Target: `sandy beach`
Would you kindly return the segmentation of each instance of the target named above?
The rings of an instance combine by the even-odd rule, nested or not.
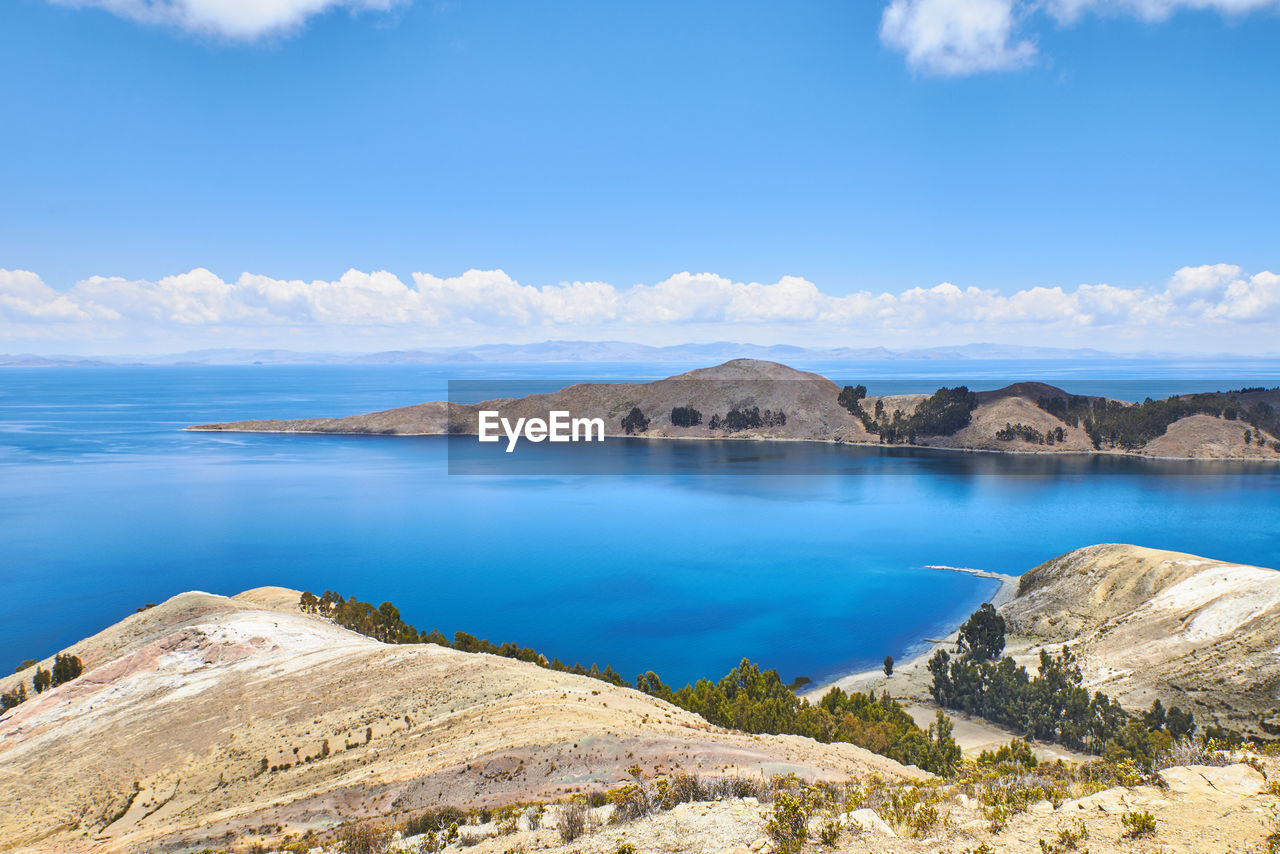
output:
[[[925,651],[909,659],[895,663],[892,676],[886,676],[881,667],[848,674],[812,687],[800,694],[812,703],[817,701],[832,688],[837,687],[848,692],[888,691],[891,696],[902,702],[918,725],[925,728],[933,723],[938,709],[930,694],[931,677],[927,665],[938,649],[954,649],[958,641],[958,625],[943,638],[924,638],[931,643]],[[966,755],[972,757],[983,751],[1008,743],[1016,734],[985,721],[948,710],[947,714],[954,723],[953,736]],[[979,569],[941,565],[927,565],[929,569],[951,572],[959,572],[999,581],[999,587],[986,601],[999,609],[1018,595],[1019,577]],[[1057,744],[1033,744],[1034,753],[1042,760],[1088,761],[1091,757],[1068,750]],[[1012,655],[1028,651],[1018,644],[1018,649],[1007,649]]]

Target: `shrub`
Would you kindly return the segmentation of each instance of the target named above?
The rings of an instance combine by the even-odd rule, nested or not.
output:
[[[344,854],[383,854],[389,850],[392,834],[389,829],[368,823],[346,827],[340,836],[338,850]]]
[[[937,824],[939,820],[938,810],[930,804],[920,804],[908,819],[907,823],[912,829],[914,836],[921,838],[928,834]]]
[[[1130,838],[1137,838],[1154,836],[1156,832],[1156,822],[1152,814],[1148,811],[1141,812],[1125,812],[1121,818],[1121,823],[1126,829],[1124,836]]]
[[[977,784],[979,801],[984,815],[988,820],[993,833],[1002,830],[1012,816],[1025,811],[1031,804],[1046,800],[1058,805],[1070,794],[1066,781],[1037,773],[1016,773],[990,774]]]
[[[1266,846],[1266,854],[1280,854],[1280,827],[1268,835],[1265,840]]]
[[[581,836],[586,831],[587,808],[586,804],[577,800],[565,804],[561,807],[558,826],[560,837],[565,842],[572,842]]]
[[[668,779],[660,779],[655,783],[659,808],[669,810],[679,804],[708,799],[708,793],[696,776],[684,773],[678,773]]]
[[[981,752],[977,760],[978,766],[987,766],[1030,769],[1035,768],[1038,762],[1029,744],[1025,741],[1015,738],[1010,741],[1008,745],[1004,745],[993,752],[985,750]]]
[[[649,814],[652,808],[647,793],[641,784],[625,784],[607,793],[607,802],[613,804],[615,808],[612,818],[612,822],[620,824],[641,818]]]
[[[1174,744],[1158,756],[1153,767],[1157,770],[1172,767],[1192,765],[1214,766],[1219,767],[1231,764],[1232,760],[1229,756],[1221,752],[1210,749],[1204,744],[1185,739]]]
[[[820,841],[825,845],[829,847],[834,847],[838,844],[842,831],[842,827],[836,820],[829,820],[822,825],[819,835]]]
[[[795,854],[801,849],[808,835],[809,806],[801,792],[793,791],[779,792],[775,798],[773,809],[767,821],[766,831],[777,845],[777,851],[781,854]]]
[[[429,810],[421,815],[410,818],[405,824],[404,835],[409,836],[419,835],[430,832],[441,833],[447,831],[449,827],[466,823],[467,815],[462,810],[452,806],[445,806]]]
[[[723,798],[741,798],[754,797],[760,800],[767,800],[769,794],[768,787],[762,781],[754,779],[741,777],[724,777],[701,781],[707,797],[712,799]]]
[[[1060,829],[1056,841],[1051,844],[1042,839],[1039,840],[1039,845],[1043,854],[1065,854],[1065,852],[1077,850],[1080,842],[1088,838],[1087,828],[1083,820],[1079,820],[1075,829]]]

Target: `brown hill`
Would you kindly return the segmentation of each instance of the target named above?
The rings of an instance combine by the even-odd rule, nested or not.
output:
[[[804,440],[877,445],[881,439],[836,401],[841,390],[829,379],[772,362],[738,358],[713,368],[700,369],[649,383],[582,383],[551,393],[492,400],[470,405],[437,402],[339,418],[231,422],[199,425],[192,430],[412,435],[477,432],[478,411],[497,410],[504,418],[546,418],[552,410],[568,411],[574,417],[603,419],[606,436],[623,435],[622,420],[635,406],[650,420],[644,438]],[[1039,406],[1041,399],[1070,398],[1068,391],[1040,382],[1019,382],[998,390],[980,392],[969,425],[950,435],[918,435],[915,444],[952,449],[1029,453],[1114,453],[1156,457],[1280,461],[1280,438],[1261,430],[1246,441],[1243,423],[1209,415],[1194,415],[1172,422],[1165,433],[1140,448],[1095,448],[1081,423],[1069,424]],[[710,428],[712,415],[723,418],[733,409],[785,414],[785,419],[732,431]],[[888,419],[897,411],[909,418],[930,395],[908,394],[866,397],[861,406],[870,414],[879,403]],[[675,407],[691,407],[702,413],[701,425],[677,428],[670,419]],[[1250,406],[1280,397],[1280,391],[1244,393],[1238,400]],[[1015,438],[999,438],[1001,431],[1014,426],[1024,431]],[[1060,438],[1051,444],[1040,440],[1060,430]]]
[[[711,775],[733,773],[756,776],[793,771],[809,778],[848,779],[874,773],[896,780],[927,776],[851,745],[824,746],[803,738],[735,735],[646,694],[504,658],[464,653],[433,645],[385,645],[298,610],[296,592],[267,587],[232,598],[189,592],[136,615],[70,648],[86,664],[83,676],[29,699],[0,718],[0,848],[49,851],[138,851],[163,847],[198,848],[266,826],[299,833],[366,816],[447,804],[478,805],[561,796],[571,791],[616,785],[634,764],[651,773],[680,767]],[[0,681],[0,691],[31,680],[27,670]]]

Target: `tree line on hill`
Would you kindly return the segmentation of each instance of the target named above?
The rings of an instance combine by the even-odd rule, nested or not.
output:
[[[673,426],[680,427],[692,427],[702,424],[702,413],[691,406],[679,406],[672,409],[670,415],[670,420]]]
[[[1001,441],[1011,441],[1015,439],[1020,439],[1028,443],[1044,445],[1052,445],[1066,441],[1066,433],[1064,427],[1057,427],[1044,433],[1031,426],[1020,423],[1012,424],[1007,422],[1004,428],[997,431],[995,438]]]
[[[637,678],[635,688],[695,713],[715,725],[752,733],[803,735],[825,743],[846,742],[935,773],[950,774],[959,766],[961,751],[952,736],[952,722],[939,710],[934,724],[922,730],[903,707],[885,692],[878,698],[872,693],[848,693],[834,687],[814,705],[799,697],[780,680],[777,670],[761,671],[758,666],[746,659],[716,684],[705,678],[674,691],[650,670]]]
[[[910,416],[897,409],[891,415],[885,411],[882,400],[877,400],[872,413],[868,413],[862,403],[868,391],[864,385],[844,386],[836,399],[839,404],[860,420],[868,432],[879,436],[882,443],[891,444],[904,442],[913,445],[918,438],[952,435],[971,423],[972,411],[978,407],[978,396],[963,386],[952,388],[943,387],[920,403]]]
[[[37,665],[31,681],[33,690],[37,694],[71,681],[81,675],[83,671],[82,663],[78,656],[60,653],[56,655],[51,669],[41,668],[35,660],[23,661],[14,672],[20,672],[32,666]],[[0,712],[8,711],[28,699],[25,683],[21,681],[14,690],[0,694]]]
[[[1263,431],[1275,436],[1280,432],[1280,418],[1273,407],[1264,401],[1249,407],[1239,401],[1234,395],[1262,389],[1246,389],[1236,392],[1218,392],[1181,395],[1159,400],[1148,398],[1137,404],[1074,395],[1038,398],[1037,405],[1071,427],[1083,427],[1096,450],[1104,447],[1131,450],[1140,448],[1166,432],[1169,425],[1180,419],[1199,414],[1210,415],[1228,420],[1245,422],[1258,431],[1258,443],[1264,444]],[[1280,441],[1272,441],[1272,448],[1280,453]]]
[[[723,416],[713,413],[708,423],[708,429],[735,432],[744,430],[785,426],[787,419],[785,412],[766,409],[762,411],[758,406],[748,407],[733,407]],[[672,425],[678,427],[691,427],[701,425],[703,417],[702,413],[690,405],[672,408],[670,415]]]
[[[787,420],[785,412],[765,409],[762,413],[758,406],[749,407],[733,408],[722,418],[714,413],[707,427],[712,430],[722,430],[726,432],[737,432],[743,430],[785,426]]]
[[[932,677],[931,693],[939,706],[975,715],[1038,740],[1059,743],[1073,749],[1102,756],[1110,762],[1128,758],[1145,766],[1179,739],[1188,737],[1197,729],[1192,714],[1174,706],[1166,712],[1158,699],[1147,713],[1134,717],[1100,691],[1092,694],[1082,686],[1082,674],[1072,654],[1065,650],[1054,656],[1041,649],[1037,674],[1032,676],[1009,656],[999,657],[1004,647],[1005,621],[990,604],[984,604],[961,628],[956,656],[939,649],[927,664]]]
[[[633,685],[610,667],[567,665],[557,659],[549,660],[535,650],[512,643],[495,644],[458,630],[451,643],[440,630],[420,631],[404,621],[397,607],[387,601],[376,607],[330,590],[319,596],[304,591],[298,603],[302,611],[323,616],[347,628],[386,643],[433,643],[466,652],[483,652],[524,661],[553,670],[590,677],[619,686],[632,687],[698,714],[715,725],[755,733],[804,735],[825,742],[848,742],[936,773],[951,773],[959,763],[960,750],[953,740],[951,723],[940,711],[934,725],[921,730],[904,708],[886,694],[878,697],[833,689],[815,705],[799,697],[783,682],[776,670],[762,671],[746,658],[719,682],[703,679],[674,691],[652,671],[639,675]]]

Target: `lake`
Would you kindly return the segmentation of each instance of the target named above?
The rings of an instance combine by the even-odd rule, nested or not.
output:
[[[503,380],[553,389],[577,380],[656,379],[691,365],[549,365],[53,368],[0,370],[0,664],[46,656],[150,603],[191,588],[228,594],[266,583],[395,602],[412,624],[534,646],[550,657],[611,665],[629,678],[651,668],[671,683],[721,675],[745,656],[780,670],[784,678],[826,676],[909,655],[972,611],[995,588],[992,581],[925,567],[941,563],[1017,574],[1076,546],[1123,541],[1274,567],[1280,547],[1280,468],[1081,457],[1033,457],[790,443],[618,441],[603,446],[630,474],[448,474],[449,454],[478,454],[474,438],[294,436],[182,432],[187,424],[250,418],[349,414],[442,398],[449,380]],[[979,362],[804,365],[841,382],[865,382],[873,394],[932,391],[941,383],[993,389],[1013,380],[1040,379],[1080,392],[1132,399],[1198,390],[1278,384],[1276,363],[1172,365],[1137,361],[1123,364]]]

